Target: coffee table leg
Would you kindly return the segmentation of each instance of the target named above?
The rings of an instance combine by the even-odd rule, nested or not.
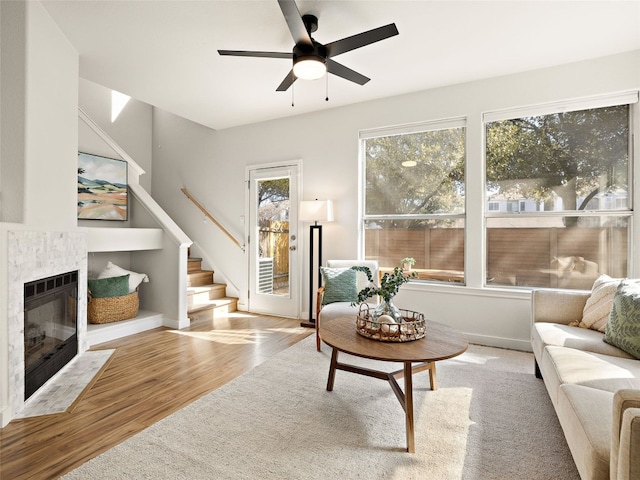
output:
[[[410,453],[415,453],[414,422],[413,396],[412,385],[412,366],[411,362],[404,362],[404,391],[405,403],[404,408],[406,416],[406,433],[407,451]]]
[[[338,355],[338,351],[336,348],[332,348],[332,353],[329,373],[327,385],[327,391],[332,391],[334,383],[337,363]]]
[[[429,372],[431,390],[435,390],[437,389],[436,370],[436,362],[431,362]]]

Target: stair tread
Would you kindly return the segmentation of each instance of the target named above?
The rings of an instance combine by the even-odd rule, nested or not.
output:
[[[227,297],[226,297],[200,302],[192,306],[188,311],[188,313],[192,313],[208,309],[213,308],[232,305],[237,306],[237,298]]]
[[[216,283],[208,285],[200,285],[193,287],[187,287],[187,295],[197,295],[202,293],[211,292],[217,290],[224,290],[228,287],[221,283]]]

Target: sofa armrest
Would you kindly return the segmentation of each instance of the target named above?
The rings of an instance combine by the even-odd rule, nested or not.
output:
[[[533,322],[545,322],[567,324],[581,319],[586,302],[591,292],[575,291],[545,290],[534,290],[532,293],[532,318]]]
[[[640,390],[628,389],[616,391],[613,401],[613,416],[610,470],[610,479],[615,480],[629,480],[640,478]]]

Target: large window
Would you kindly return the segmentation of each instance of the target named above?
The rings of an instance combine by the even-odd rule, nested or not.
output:
[[[485,117],[486,153],[486,269],[488,285],[500,285],[578,289],[590,289],[599,273],[621,278],[627,275],[629,234],[632,211],[629,188],[631,176],[630,155],[630,106],[625,104],[597,108],[532,115],[520,114],[514,117],[498,118]],[[495,210],[495,203],[506,207]]]
[[[404,258],[410,257],[416,260],[413,269],[418,271],[418,279],[464,283],[465,187],[465,120],[452,121],[371,132],[363,132],[361,136],[364,170],[363,200],[364,242],[365,258],[379,261],[382,272],[399,265]]]

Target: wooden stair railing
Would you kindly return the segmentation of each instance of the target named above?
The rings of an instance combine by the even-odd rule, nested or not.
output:
[[[236,245],[244,252],[246,247],[240,243],[232,234],[211,215],[188,191],[186,188],[182,188],[181,190],[190,201],[215,225]]]

